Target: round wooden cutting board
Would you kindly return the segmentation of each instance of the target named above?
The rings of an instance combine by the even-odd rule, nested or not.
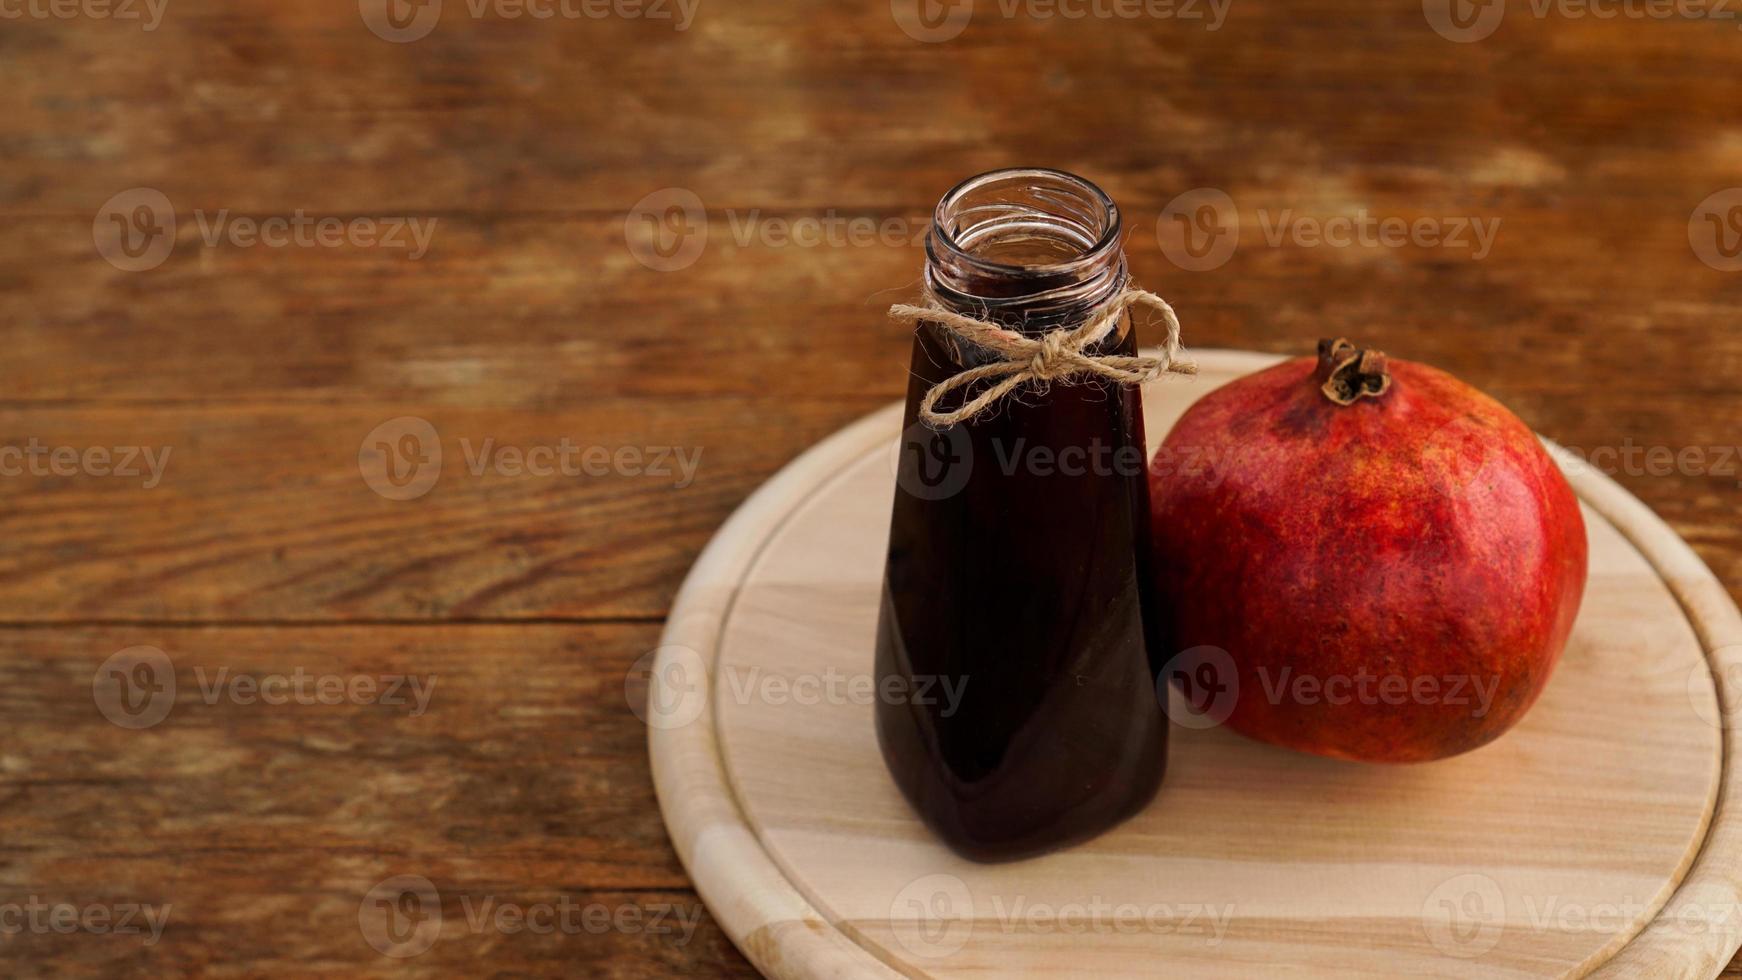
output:
[[[957,858],[929,835],[889,780],[872,730],[872,650],[901,413],[894,405],[823,441],[763,486],[720,531],[684,584],[653,667],[647,711],[654,776],[668,829],[705,902],[745,954],[769,977],[1401,977],[1715,977],[1742,941],[1742,824],[1730,786],[1737,760],[1736,693],[1742,674],[1742,614],[1694,553],[1642,504],[1588,466],[1564,463],[1584,505],[1591,546],[1591,577],[1577,629],[1544,696],[1519,727],[1483,749],[1443,762],[1393,768],[1338,762],[1273,748],[1213,727],[1175,724],[1167,780],[1149,809],[1107,834],[1061,853],[1011,864],[979,865]],[[1145,392],[1148,431],[1154,444],[1197,396],[1276,358],[1229,352],[1199,352],[1200,376],[1155,382]]]

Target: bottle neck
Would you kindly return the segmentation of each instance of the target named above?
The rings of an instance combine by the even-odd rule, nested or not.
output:
[[[1116,206],[1102,190],[1084,179],[1060,171],[1041,169],[1008,169],[984,174],[959,184],[939,201],[927,241],[926,287],[932,298],[951,311],[990,319],[1012,329],[1035,334],[1077,322],[1119,294],[1126,285],[1127,267],[1120,241],[1120,217]]]

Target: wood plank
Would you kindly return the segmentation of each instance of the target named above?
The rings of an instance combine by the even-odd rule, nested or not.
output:
[[[648,776],[643,725],[627,703],[635,661],[658,642],[656,624],[609,625],[279,628],[0,628],[0,707],[10,723],[0,759],[0,904],[20,930],[0,945],[0,968],[9,974],[383,975],[402,969],[429,977],[477,970],[649,977],[678,975],[755,976],[700,907],[666,839]],[[173,665],[175,688],[166,717],[132,731],[112,723],[94,698],[94,676],[112,653],[142,644],[156,645]],[[398,960],[371,947],[360,906],[379,881],[408,873],[429,879],[440,900],[442,931],[427,951]],[[117,924],[126,904],[170,909],[161,936],[28,927],[32,899],[44,905],[104,906]],[[245,677],[292,696],[286,703],[264,703],[234,681]],[[322,703],[324,677],[373,686]],[[428,695],[420,714],[411,681],[389,696],[393,676],[412,676]],[[515,931],[515,910],[530,910],[545,932]]]
[[[666,840],[645,763],[645,732],[625,693],[630,667],[657,643],[657,624],[587,625],[277,628],[92,627],[0,629],[0,700],[11,732],[0,769],[0,836],[7,844],[5,887],[140,887],[243,877],[262,885],[322,882],[344,870],[362,876],[404,866],[461,882],[499,881],[624,889],[680,889],[687,883]],[[161,722],[138,731],[117,726],[95,700],[94,676],[113,653],[141,644],[161,649],[174,669],[174,687]],[[415,685],[405,681],[391,704],[384,681],[342,696],[321,690],[317,678],[393,678],[418,680],[427,695],[419,713]],[[276,674],[292,688],[289,703],[265,703],[243,686]]]
[[[880,314],[887,301],[908,295],[921,258],[913,247],[784,248],[725,244],[683,272],[655,273],[629,259],[619,221],[453,220],[422,264],[359,249],[329,253],[197,247],[150,273],[119,273],[91,255],[87,232],[64,221],[34,220],[4,242],[30,282],[4,298],[15,383],[0,406],[0,446],[169,447],[161,483],[84,475],[0,479],[0,619],[12,621],[656,616],[710,533],[751,489],[813,441],[900,393],[907,339]],[[1726,581],[1742,583],[1742,548],[1731,518],[1741,463],[1730,415],[1709,409],[1735,398],[1742,339],[1709,328],[1742,305],[1734,279],[1672,263],[1649,266],[1687,288],[1674,302],[1618,254],[1563,275],[1575,256],[1547,250],[1574,229],[1509,240],[1505,224],[1494,257],[1482,264],[1253,243],[1213,273],[1173,269],[1153,236],[1134,231],[1128,244],[1137,276],[1180,306],[1192,344],[1304,351],[1319,334],[1342,334],[1445,367],[1500,397],[1546,434],[1581,450],[1710,447],[1707,471],[1653,475],[1642,456],[1619,478],[1691,539]],[[578,448],[682,447],[697,464],[691,484],[671,457],[663,475],[473,475],[468,464],[486,442],[521,450],[568,441]],[[357,451],[376,425],[404,415],[429,420],[443,442],[442,478],[425,497],[397,502],[373,494],[358,472]],[[1687,371],[1691,350],[1707,369]]]
[[[21,931],[0,948],[0,961],[13,976],[53,976],[440,977],[462,975],[608,976],[616,980],[662,980],[679,975],[755,980],[759,975],[738,952],[691,890],[625,892],[535,887],[509,882],[443,883],[435,887],[440,904],[440,933],[418,952],[427,938],[412,931],[402,944],[382,943],[397,955],[384,955],[371,945],[360,908],[369,880],[352,874],[341,881],[243,890],[240,902],[229,901],[239,882],[230,878],[202,887],[185,883],[146,892],[154,898],[137,899],[138,892],[34,892],[42,905],[109,908],[118,925],[129,903],[150,907],[165,926],[154,943],[147,925],[140,932]],[[24,907],[31,897],[20,892],[0,899]],[[131,914],[135,923],[147,922],[143,911]],[[538,931],[520,924],[526,914]]]
[[[1432,31],[1416,3],[1377,9],[1356,0],[1242,0],[1216,31],[1197,21],[1003,17],[988,3],[954,42],[922,45],[901,32],[887,4],[808,9],[802,18],[773,0],[701,6],[688,30],[646,19],[474,18],[456,1],[427,38],[391,45],[370,34],[353,4],[226,5],[218,0],[177,0],[154,32],[102,20],[10,22],[0,103],[0,141],[16,159],[0,185],[0,201],[15,210],[87,214],[121,187],[141,184],[243,210],[301,205],[329,209],[623,210],[655,187],[687,185],[718,204],[908,206],[964,174],[1029,159],[1096,174],[1124,199],[1143,186],[1174,189],[1258,175],[1365,167],[1394,174],[1426,171],[1451,179],[1525,166],[1661,180],[1672,175],[1732,183],[1737,147],[1727,93],[1712,81],[1735,67],[1732,23],[1535,18],[1518,9],[1482,44],[1451,44]]]

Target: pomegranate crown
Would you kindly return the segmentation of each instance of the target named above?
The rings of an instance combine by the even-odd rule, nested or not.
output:
[[[1390,389],[1391,381],[1385,353],[1377,350],[1360,349],[1346,339],[1321,339],[1318,346],[1319,365],[1317,374],[1323,394],[1336,404],[1347,406],[1363,397],[1380,398]]]

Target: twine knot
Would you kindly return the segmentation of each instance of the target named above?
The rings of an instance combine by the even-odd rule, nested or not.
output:
[[[1132,287],[1092,311],[1080,326],[1060,328],[1033,338],[985,320],[947,310],[931,299],[926,307],[898,304],[889,309],[892,319],[914,325],[925,321],[938,324],[957,338],[999,355],[996,361],[960,372],[930,388],[918,408],[921,419],[936,429],[977,418],[999,400],[1026,382],[1033,381],[1043,386],[1055,380],[1065,382],[1098,377],[1123,386],[1143,383],[1167,373],[1195,374],[1198,366],[1187,357],[1180,339],[1181,326],[1173,308],[1158,295]],[[1158,311],[1168,330],[1160,355],[1154,356],[1093,356],[1086,352],[1110,334],[1126,311],[1139,305]],[[951,390],[989,379],[1000,379],[953,412],[937,412],[936,403]]]
[[[1075,369],[1075,365],[1069,362],[1070,353],[1066,347],[1068,338],[1063,331],[1051,331],[1039,338],[1040,343],[1026,370],[1034,379],[1045,382],[1061,376]]]

